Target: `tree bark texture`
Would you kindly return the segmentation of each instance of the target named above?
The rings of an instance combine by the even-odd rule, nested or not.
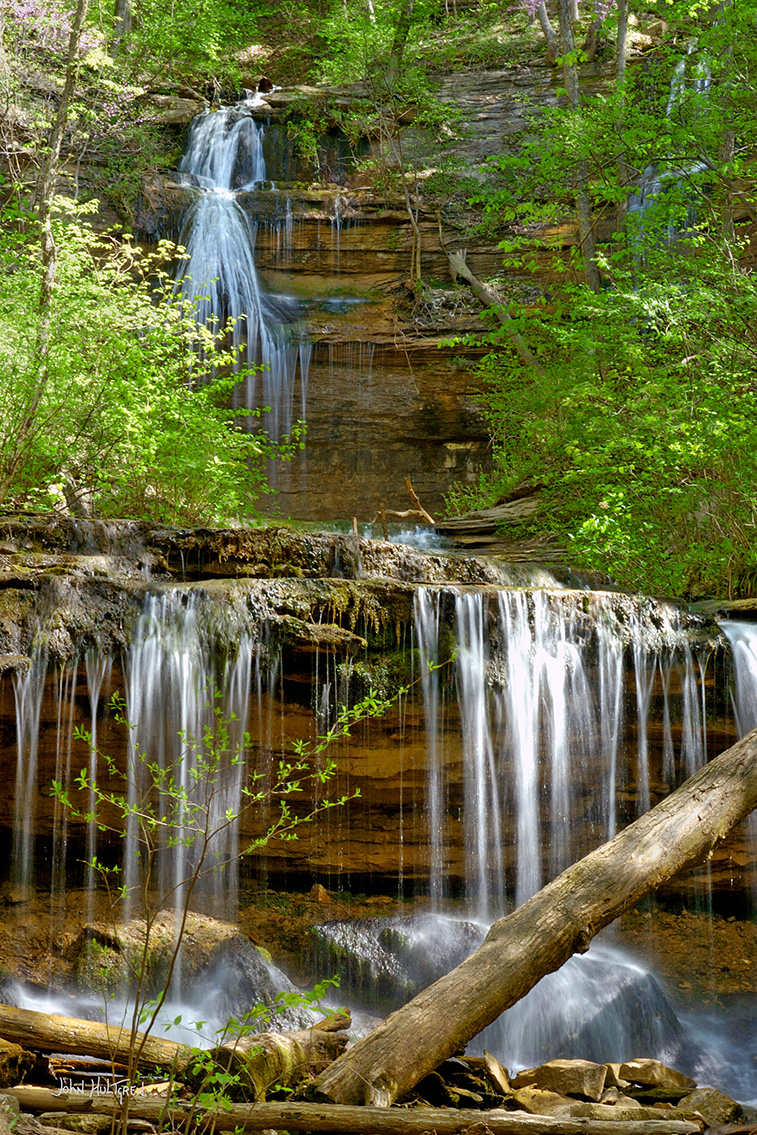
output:
[[[131,1029],[0,1005],[0,1037],[31,1050],[88,1055],[128,1065],[130,1053],[140,1050],[139,1066],[147,1069],[159,1067],[167,1073],[169,1069],[180,1078],[191,1056],[191,1048],[171,1040],[139,1033],[132,1039]],[[238,1073],[255,1096],[264,1094],[265,1088],[274,1083],[291,1083],[315,1066],[320,1067],[334,1060],[344,1049],[347,1036],[340,1030],[349,1026],[349,1019],[345,1017],[337,1028],[331,1027],[328,1020],[312,1028],[286,1034],[261,1033],[236,1042],[230,1041],[210,1055],[223,1067]]]
[[[757,729],[699,771],[667,799],[557,877],[521,907],[492,926],[482,946],[457,967],[396,1012],[325,1071],[316,1082],[319,1092],[338,1103],[388,1106],[526,994],[545,974],[558,970],[574,953],[583,953],[600,930],[676,874],[703,860],[736,823],[757,807]]]
[[[460,1135],[469,1131],[473,1135],[582,1135],[699,1135],[698,1125],[662,1116],[660,1120],[613,1122],[578,1118],[537,1116],[519,1112],[424,1108],[394,1109],[291,1102],[286,1101],[237,1106],[213,1113],[212,1128],[221,1131],[252,1131],[269,1130],[327,1132],[368,1135]],[[111,1115],[119,1106],[118,1097],[54,1091],[22,1086],[6,1091],[17,1099],[22,1110],[76,1112]],[[135,1094],[129,1097],[129,1116],[155,1122],[165,1117],[174,1128],[180,1128],[193,1113],[189,1109],[168,1105],[168,1101]]]

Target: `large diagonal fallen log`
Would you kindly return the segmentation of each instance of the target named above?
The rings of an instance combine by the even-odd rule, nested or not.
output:
[[[661,1114],[660,1120],[610,1122],[578,1118],[537,1116],[523,1112],[485,1111],[429,1108],[395,1109],[305,1103],[285,1101],[224,1108],[212,1113],[212,1128],[219,1131],[255,1131],[266,1130],[327,1132],[368,1135],[457,1135],[464,1132],[497,1135],[699,1135],[699,1126]],[[53,1111],[114,1115],[121,1104],[115,1095],[85,1095],[81,1093],[57,1093],[50,1090],[21,1086],[5,1092],[16,1097],[23,1111]],[[175,1129],[183,1127],[191,1116],[196,1121],[199,1113],[189,1107],[168,1106],[168,1102],[132,1095],[129,1099],[129,1116],[155,1122],[166,1118]]]
[[[325,1070],[315,1083],[320,1093],[338,1103],[388,1106],[526,994],[545,975],[556,970],[575,953],[584,953],[597,932],[677,873],[703,860],[734,825],[757,806],[757,729],[691,777],[679,789],[608,842],[573,865],[513,913],[493,924],[482,946],[455,969],[415,997]]]

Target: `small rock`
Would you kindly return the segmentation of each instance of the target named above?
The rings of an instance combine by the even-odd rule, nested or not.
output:
[[[657,1060],[645,1058],[638,1058],[620,1065],[619,1076],[641,1086],[670,1088],[695,1088],[697,1082]]]
[[[316,883],[312,887],[308,894],[308,898],[312,901],[322,904],[329,904],[331,900],[329,895],[325,888],[320,884]]]
[[[665,35],[668,31],[668,24],[663,20],[657,20],[646,27],[646,33],[652,37],[660,37]]]
[[[511,1098],[517,1103],[520,1109],[534,1115],[560,1116],[570,1114],[574,1101],[559,1093],[544,1089],[529,1086],[515,1090]]]
[[[489,1076],[496,1087],[504,1096],[510,1095],[512,1090],[507,1071],[496,1057],[484,1049],[484,1058]]]
[[[20,1113],[20,1107],[18,1099],[14,1096],[7,1094],[0,1094],[0,1115],[4,1115],[6,1119],[10,1121],[16,1119]]]
[[[481,1108],[485,1100],[480,1093],[455,1085],[453,1086],[448,1086],[448,1095],[453,1098],[457,1096],[456,1105],[461,1108],[471,1107],[476,1108]]]
[[[676,1114],[683,1113],[684,1118],[688,1118],[696,1113],[703,1117],[708,1126],[717,1126],[735,1124],[742,1122],[744,1118],[744,1112],[741,1105],[717,1089],[704,1087],[700,1087],[688,1094],[675,1109]]]
[[[599,1100],[604,1090],[607,1071],[606,1066],[583,1060],[573,1059],[558,1059],[546,1063],[538,1067],[520,1072],[511,1082],[513,1088],[534,1086],[565,1095],[580,1096],[593,1100]]]
[[[612,1087],[616,1087],[620,1089],[627,1089],[630,1085],[630,1081],[623,1079],[620,1075],[621,1063],[607,1063],[605,1066],[607,1070],[605,1085],[607,1088]]]

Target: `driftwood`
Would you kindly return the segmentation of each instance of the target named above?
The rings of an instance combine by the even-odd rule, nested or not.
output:
[[[539,376],[546,379],[547,373],[530,350],[518,329],[515,321],[498,298],[475,277],[468,267],[466,261],[466,249],[461,252],[447,252],[450,272],[453,280],[461,278],[467,282],[476,296],[483,305],[492,309],[507,333],[517,353],[523,362]]]
[[[310,1131],[370,1135],[425,1135],[429,1132],[446,1135],[468,1132],[472,1135],[581,1135],[694,1135],[700,1131],[698,1125],[682,1120],[668,1119],[662,1112],[660,1120],[617,1122],[565,1117],[534,1116],[523,1112],[487,1111],[427,1108],[397,1109],[289,1102],[274,1102],[230,1107],[213,1113],[212,1126],[219,1131],[247,1130]],[[68,1093],[21,1086],[7,1091],[18,1100],[22,1110],[76,1112],[111,1115],[121,1106],[117,1095]],[[129,1116],[155,1121],[165,1117],[175,1127],[181,1127],[190,1117],[197,1118],[197,1112],[136,1094],[129,1097]]]
[[[349,1014],[336,1014],[308,1029],[290,1033],[260,1033],[227,1043],[207,1054],[226,1070],[230,1069],[239,1076],[241,1086],[255,1099],[264,1094],[267,1087],[276,1083],[287,1085],[332,1061],[344,1050],[347,1042],[344,1031],[350,1024]],[[89,1055],[125,1064],[132,1044],[129,1030],[93,1022],[0,1005],[0,1037],[33,1050]],[[138,1059],[141,1068],[160,1067],[164,1073],[171,1071],[180,1078],[191,1075],[189,1070],[197,1051],[171,1040],[147,1036]],[[143,1034],[137,1034],[136,1048],[142,1043]]]
[[[388,1106],[522,997],[546,974],[556,970],[575,953],[584,953],[596,933],[673,876],[704,859],[733,826],[757,806],[757,733],[756,729],[689,779],[673,794],[606,843],[573,865],[526,903],[491,927],[482,946],[459,966],[394,1013],[330,1067],[316,1080],[316,1089],[338,1103]]]
[[[18,1008],[0,1004],[0,1037],[36,1051],[89,1055],[107,1060],[113,1060],[126,1064],[133,1046],[130,1029],[74,1018],[54,1016],[46,1013]],[[170,1040],[137,1033],[135,1046],[143,1045],[139,1065],[146,1068],[159,1066],[165,1069],[173,1068],[185,1062],[190,1051],[186,1046]]]

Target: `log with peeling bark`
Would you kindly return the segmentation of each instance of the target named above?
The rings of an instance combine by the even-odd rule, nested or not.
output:
[[[286,1101],[237,1106],[213,1112],[212,1127],[219,1131],[258,1131],[262,1130],[327,1132],[368,1135],[457,1135],[466,1132],[477,1135],[637,1135],[698,1135],[699,1126],[687,1121],[669,1118],[661,1112],[660,1120],[630,1121],[602,1121],[579,1118],[538,1116],[520,1112],[425,1108],[379,1108],[293,1102]],[[19,1086],[5,1093],[15,1096],[22,1110],[113,1115],[121,1105],[116,1095],[86,1095]],[[191,1119],[197,1120],[198,1112],[188,1107],[173,1106],[164,1101],[151,1100],[137,1094],[129,1097],[129,1116],[155,1121],[166,1119],[176,1128],[181,1128]]]
[[[336,1014],[310,1028],[291,1033],[260,1033],[216,1049],[213,1054],[223,1068],[243,1069],[246,1081],[255,1097],[262,1094],[268,1085],[276,1083],[289,1084],[332,1061],[344,1050],[350,1019],[348,1014]],[[127,1064],[132,1042],[130,1030],[104,1024],[0,1005],[0,1037],[31,1050],[88,1055]],[[188,1046],[163,1038],[138,1034],[134,1047],[141,1047],[139,1066],[146,1069],[158,1067],[181,1078],[197,1055]]]
[[[677,791],[606,843],[573,865],[510,915],[493,924],[482,946],[460,965],[408,1002],[333,1064],[316,1080],[316,1090],[338,1103],[388,1106],[448,1057],[460,1049],[511,1005],[524,996],[543,976],[560,968],[573,954],[585,952],[595,934],[673,876],[702,861],[728,832],[757,806],[757,733],[756,729],[685,782]]]
[[[292,1087],[307,1077],[315,1076],[345,1051],[348,1039],[345,1029],[350,1027],[351,1019],[348,1013],[342,1013],[317,1024],[313,1028],[285,1034],[253,1034],[232,1040],[203,1054],[202,1067],[198,1077],[183,1077],[189,1083],[200,1082],[209,1059],[216,1066],[234,1077],[234,1099],[262,1100],[273,1086]]]

